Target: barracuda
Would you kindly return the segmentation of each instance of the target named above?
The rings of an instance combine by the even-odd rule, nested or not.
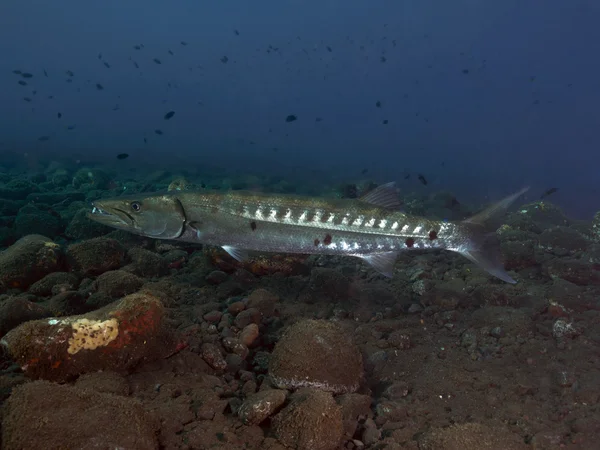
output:
[[[227,192],[195,191],[170,191],[165,193],[139,194],[95,201],[87,217],[103,224],[147,237],[205,244],[221,247],[237,260],[247,259],[247,250],[270,252],[358,256],[383,275],[391,277],[398,252],[412,250],[443,249],[459,253],[476,263],[493,276],[510,283],[516,283],[504,270],[495,233],[489,226],[491,221],[505,213],[507,209],[527,188],[509,196],[469,219],[461,222],[444,222],[408,215],[400,211],[401,203],[394,182],[377,187],[359,199],[328,199],[234,191]]]

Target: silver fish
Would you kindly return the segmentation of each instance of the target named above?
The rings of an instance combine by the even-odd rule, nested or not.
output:
[[[398,252],[412,250],[443,249],[460,253],[494,276],[509,283],[517,282],[504,270],[495,233],[488,226],[490,221],[505,213],[508,207],[529,188],[523,189],[462,222],[446,222],[408,215],[399,210],[401,204],[394,182],[376,188],[359,199],[330,199],[236,191],[224,192],[212,191],[171,191],[164,193],[138,194],[94,201],[87,217],[106,225],[148,237],[220,246],[234,258],[241,261],[247,258],[246,250],[289,253],[338,255],[359,257],[383,275],[391,277]]]

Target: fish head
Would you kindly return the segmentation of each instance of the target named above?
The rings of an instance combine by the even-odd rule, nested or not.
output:
[[[87,213],[87,217],[95,221],[108,226],[140,235],[158,239],[177,239],[183,233],[186,219],[185,212],[180,201],[175,195],[164,194],[148,195],[141,194],[137,195],[125,196],[106,199],[102,199],[92,202],[92,210]]]

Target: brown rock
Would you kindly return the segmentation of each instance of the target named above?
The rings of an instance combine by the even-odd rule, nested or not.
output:
[[[168,264],[161,256],[154,252],[145,249],[137,248],[130,248],[127,253],[132,262],[127,267],[127,269],[136,275],[146,278],[158,277],[166,275],[169,269]]]
[[[509,430],[502,424],[495,424],[493,427],[477,423],[466,423],[455,425],[445,428],[436,428],[426,433],[419,441],[419,450],[436,450],[440,449],[449,450],[523,450],[531,448],[524,443],[522,438]]]
[[[55,243],[51,240],[41,235],[29,235],[20,239],[7,249],[0,253],[0,293],[12,288],[25,289],[48,274],[60,270],[62,252],[59,245]]]
[[[262,318],[261,314],[259,310],[255,308],[250,308],[241,312],[236,316],[235,321],[235,326],[240,329],[241,329],[248,325],[252,323],[259,324]]]
[[[201,353],[202,357],[207,364],[216,370],[225,370],[227,367],[227,363],[218,347],[216,345],[209,343],[204,343],[201,348]]]
[[[257,289],[251,293],[248,299],[248,307],[258,309],[264,317],[268,317],[273,316],[276,310],[279,300],[278,296],[265,289]]]
[[[217,310],[214,310],[204,314],[203,319],[208,322],[213,323],[218,323],[221,319],[223,317],[223,313]]]
[[[238,415],[243,422],[248,425],[252,424],[257,425],[261,423],[270,416],[272,415],[282,406],[286,399],[287,393],[285,390],[273,389],[267,389],[251,395],[244,401],[238,411]]]
[[[55,318],[26,322],[6,334],[2,342],[7,352],[22,368],[29,377],[46,379],[54,381],[67,381],[81,374],[101,370],[126,371],[143,361],[152,360],[164,356],[167,351],[165,344],[166,333],[162,323],[164,312],[163,304],[158,298],[147,292],[140,292],[128,296],[99,310],[84,315]]]
[[[304,388],[292,395],[290,404],[275,416],[273,420],[274,435],[285,445],[300,450],[330,450],[337,449],[340,444],[343,434],[343,429],[341,409],[336,403],[330,393]]]
[[[228,277],[227,273],[226,273],[222,271],[216,270],[209,273],[206,277],[206,281],[211,284],[216,285],[218,285],[226,281]]]
[[[254,341],[258,338],[259,334],[259,328],[257,324],[252,323],[248,325],[240,332],[239,339],[241,343],[247,347],[250,347]]]
[[[53,294],[57,294],[60,292],[54,292],[55,286],[68,287],[66,290],[75,290],[79,283],[79,281],[76,276],[71,273],[63,272],[56,272],[46,275],[45,277],[31,285],[28,290],[29,293],[39,296],[48,296]]]
[[[231,303],[228,308],[228,312],[234,316],[238,314],[245,309],[245,305],[244,302],[240,301],[236,301],[236,302]]]
[[[101,393],[105,393],[117,395],[128,396],[130,392],[130,388],[126,379],[121,375],[112,371],[101,371],[85,374],[84,374],[77,379],[75,386],[80,389],[87,389],[96,391]]]
[[[70,270],[86,275],[98,275],[110,270],[118,269],[123,264],[125,257],[125,249],[116,239],[100,237],[70,245],[66,250],[67,262]]]
[[[276,345],[269,362],[269,375],[277,387],[291,389],[302,387],[312,387],[335,393],[343,393],[354,392],[358,389],[363,373],[362,355],[350,336],[336,323],[320,320],[303,320],[289,327]]]
[[[143,280],[137,276],[124,270],[114,270],[105,272],[99,276],[94,282],[94,286],[100,294],[104,294],[112,298],[118,298],[135,292],[143,286]]]
[[[337,396],[335,399],[341,409],[344,427],[344,435],[349,439],[353,437],[358,426],[358,422],[360,418],[369,417],[372,415],[371,406],[372,400],[371,396],[354,393],[350,393]]]
[[[237,355],[244,359],[246,358],[249,352],[248,348],[243,344],[237,338],[231,337],[225,337],[222,341],[223,347],[229,352]]]
[[[48,309],[43,306],[20,297],[10,297],[0,303],[0,336],[2,336],[17,326],[28,321],[41,319],[45,317],[49,317],[51,313]]]
[[[7,450],[27,449],[92,448],[122,448],[142,450],[151,450],[158,449],[157,431],[158,423],[138,401],[120,396],[111,395],[66,385],[59,385],[44,381],[37,381],[16,387],[6,403],[2,431],[3,448]],[[35,423],[35,432],[31,429]]]

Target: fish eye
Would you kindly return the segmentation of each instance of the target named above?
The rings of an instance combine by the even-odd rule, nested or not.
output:
[[[136,212],[140,211],[141,207],[141,204],[138,202],[132,202],[130,206],[131,206],[132,210]]]

